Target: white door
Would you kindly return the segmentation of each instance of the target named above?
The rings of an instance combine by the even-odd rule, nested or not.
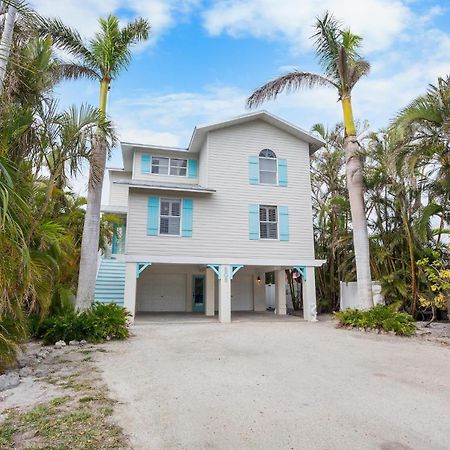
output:
[[[157,312],[182,312],[186,311],[186,274],[167,274],[153,273],[146,277],[143,283],[139,285],[139,296],[140,300],[138,305],[139,311]]]
[[[238,273],[231,282],[231,295],[232,311],[254,311],[253,302],[253,276],[246,274],[240,274]]]

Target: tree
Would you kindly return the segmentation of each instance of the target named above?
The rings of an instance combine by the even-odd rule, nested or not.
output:
[[[83,310],[90,306],[94,296],[99,238],[101,197],[107,153],[107,142],[103,130],[103,125],[106,120],[107,100],[111,83],[131,62],[131,47],[137,43],[148,38],[150,29],[149,23],[141,17],[121,28],[117,17],[111,15],[104,19],[99,19],[100,31],[86,44],[77,31],[71,29],[56,19],[42,20],[41,33],[45,35],[51,35],[56,45],[73,55],[78,60],[77,74],[83,72],[84,76],[99,81],[100,85],[100,94],[99,107],[100,115],[99,126],[92,152],[90,164],[87,204],[82,243],[80,269],[76,305],[78,309]]]
[[[19,12],[31,18],[34,14],[29,7],[26,2],[19,0],[5,0],[1,3],[7,8],[5,22],[4,20],[3,32],[0,41],[0,96],[2,92],[4,84],[4,79],[6,74],[6,70],[9,60],[13,39],[14,28],[17,14]]]
[[[256,90],[247,100],[248,108],[256,107],[266,100],[275,99],[281,92],[295,90],[302,88],[329,87],[337,90],[342,105],[345,131],[344,143],[346,166],[347,187],[350,201],[356,266],[360,307],[366,309],[373,305],[368,232],[367,222],[364,204],[364,190],[363,167],[353,114],[351,97],[353,88],[362,77],[368,74],[371,65],[357,53],[363,38],[341,28],[340,24],[327,12],[323,18],[317,20],[315,27],[317,32],[313,35],[319,62],[324,71],[324,75],[306,72],[296,71],[287,74],[275,79]]]

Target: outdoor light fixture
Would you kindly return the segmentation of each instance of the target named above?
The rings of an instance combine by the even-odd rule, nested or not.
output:
[[[261,283],[261,279],[259,275],[257,278],[257,283],[260,284]]]

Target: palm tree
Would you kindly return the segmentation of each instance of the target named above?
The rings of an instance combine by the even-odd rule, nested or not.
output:
[[[413,171],[420,170],[425,181],[425,187],[428,191],[431,200],[427,208],[425,216],[428,220],[431,214],[437,216],[439,221],[439,226],[435,233],[437,237],[436,246],[439,247],[442,235],[447,232],[444,227],[450,220],[450,130],[450,76],[438,79],[437,85],[430,85],[426,94],[415,99],[398,114],[391,125],[391,132],[399,141],[397,152],[399,160]],[[447,305],[450,312],[450,298]]]
[[[7,8],[6,17],[4,22],[3,31],[0,41],[0,94],[2,93],[6,71],[12,46],[14,29],[17,13],[21,13],[30,17],[34,14],[29,7],[26,2],[19,0],[5,0],[1,3]]]
[[[324,75],[306,72],[296,71],[277,78],[257,89],[246,101],[249,108],[255,107],[267,100],[274,99],[284,90],[288,92],[302,88],[329,87],[337,90],[342,105],[345,131],[344,147],[346,156],[346,169],[347,185],[351,209],[353,236],[360,308],[369,309],[373,304],[367,221],[364,204],[364,190],[363,167],[353,114],[351,98],[353,88],[362,77],[368,74],[371,65],[357,53],[363,39],[343,28],[327,11],[323,18],[317,20],[315,27],[317,32],[313,35],[319,62],[324,71]]]
[[[85,309],[90,306],[94,295],[99,238],[101,197],[107,153],[107,141],[103,130],[106,119],[107,99],[111,83],[131,62],[131,47],[139,42],[147,39],[150,31],[150,24],[144,19],[140,18],[121,28],[117,17],[111,15],[104,19],[99,19],[100,31],[86,44],[77,31],[70,29],[57,19],[47,20],[42,20],[41,33],[45,35],[51,35],[56,45],[73,55],[77,60],[75,76],[82,72],[86,77],[96,80],[100,83],[100,91],[99,110],[100,116],[99,125],[90,162],[90,167],[86,214],[83,233],[79,279],[76,305],[78,309]]]

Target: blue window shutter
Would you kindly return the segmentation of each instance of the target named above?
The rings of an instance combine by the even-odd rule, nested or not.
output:
[[[259,229],[259,205],[254,204],[250,204],[249,207],[249,239],[252,240],[258,240],[260,236]]]
[[[192,237],[193,223],[193,199],[182,199],[182,231],[181,233],[183,237]]]
[[[280,206],[278,207],[279,213],[279,239],[282,241],[289,241],[289,222],[288,207],[286,206]]]
[[[146,154],[142,154],[141,157],[141,173],[144,174],[150,174],[151,172],[151,156]]]
[[[147,230],[147,235],[154,236],[158,235],[159,223],[159,197],[149,197],[148,202],[148,207]]]
[[[259,184],[259,158],[256,156],[249,156],[249,183],[252,184]]]
[[[194,177],[194,178],[198,176],[198,162],[197,160],[189,159],[188,162],[188,170],[187,168],[188,177]]]
[[[287,187],[288,183],[287,170],[287,160],[285,159],[278,159],[278,182],[279,186]]]

